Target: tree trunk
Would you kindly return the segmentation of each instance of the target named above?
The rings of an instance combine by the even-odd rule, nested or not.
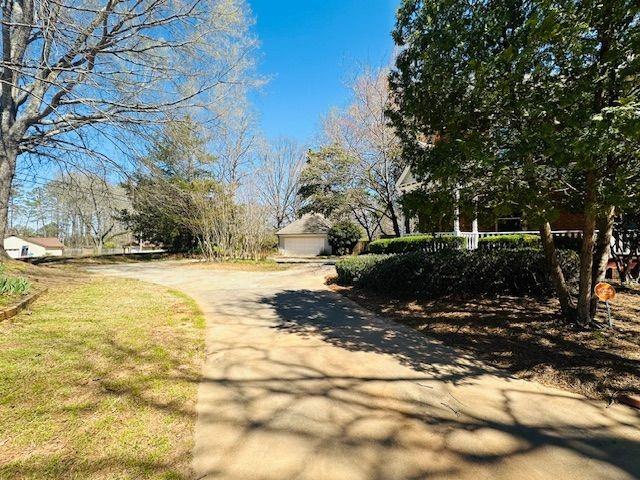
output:
[[[7,232],[8,222],[8,211],[11,194],[11,190],[17,157],[17,152],[16,148],[8,147],[5,142],[4,148],[0,150],[0,231],[3,241]],[[0,244],[0,258],[10,258],[6,252],[2,241]]]
[[[592,291],[597,283],[601,282],[605,279],[609,256],[611,240],[613,231],[615,208],[610,206],[604,215],[598,218],[597,226],[598,230],[594,252],[593,261],[592,282]],[[590,317],[594,318],[597,310],[598,300],[596,296],[592,294],[590,309]]]
[[[557,252],[551,229],[549,222],[545,221],[540,228],[540,232],[543,249],[547,263],[548,268],[559,300],[562,313],[565,318],[571,320],[575,314],[575,307],[557,256]]]
[[[592,275],[593,270],[594,236],[596,223],[595,200],[595,171],[589,170],[586,175],[585,217],[583,229],[583,237],[582,246],[580,254],[580,275],[577,310],[578,321],[585,326],[591,322],[591,299],[593,294]]]
[[[389,215],[391,219],[395,236],[399,238],[402,234],[399,220],[394,206],[391,202],[388,207],[389,209]]]

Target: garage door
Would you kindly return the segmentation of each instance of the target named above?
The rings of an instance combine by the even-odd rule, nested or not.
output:
[[[283,249],[285,254],[290,255],[315,256],[324,253],[325,245],[325,236],[313,236],[311,237],[283,237]]]

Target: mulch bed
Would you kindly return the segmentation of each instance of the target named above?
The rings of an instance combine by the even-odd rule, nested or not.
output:
[[[534,379],[542,383],[567,389],[592,398],[612,400],[623,394],[640,395],[640,291],[618,287],[619,293],[612,304],[613,328],[587,330],[564,323],[558,314],[558,306],[555,300],[510,297],[474,298],[450,297],[426,301],[399,300],[356,289],[332,285],[331,288],[373,311],[394,319],[444,343],[471,351],[490,365],[507,369],[520,377]],[[599,310],[598,320],[606,323],[604,305]]]

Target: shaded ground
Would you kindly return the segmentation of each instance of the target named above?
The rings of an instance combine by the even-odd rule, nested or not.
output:
[[[182,294],[165,288],[128,279],[101,279],[68,269],[46,268],[11,261],[10,268],[48,286],[50,290],[32,306],[32,310],[0,323],[0,479],[183,479],[192,478],[190,468],[195,420],[195,403],[204,343],[203,319],[193,301]]]
[[[609,400],[622,393],[640,393],[640,291],[628,290],[620,292],[611,306],[615,328],[587,331],[564,325],[559,317],[556,302],[529,298],[506,297],[492,298],[445,298],[429,301],[414,301],[400,300],[357,289],[333,286],[334,290],[352,299],[361,305],[409,326],[432,338],[438,339],[449,345],[464,348],[496,367],[505,368],[523,378],[535,379],[549,385],[558,386],[594,398]],[[599,313],[600,320],[606,322],[603,304]]]
[[[218,271],[173,264],[134,264],[92,268],[103,274],[133,277],[178,288],[195,298],[207,318],[206,360],[199,389],[193,470],[199,479],[234,480],[404,480],[441,479],[474,480],[574,478],[584,480],[640,478],[640,414],[630,408],[587,400],[579,395],[514,378],[479,361],[475,356],[452,348],[407,327],[377,316],[322,285],[327,268],[308,266],[273,272]]]

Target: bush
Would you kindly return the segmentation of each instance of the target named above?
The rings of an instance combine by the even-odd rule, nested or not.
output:
[[[427,298],[439,295],[467,293],[478,294],[545,295],[553,293],[553,286],[548,274],[543,253],[539,249],[523,248],[525,249],[460,251],[448,250],[433,252],[420,251],[397,255],[376,255],[341,260],[336,266],[338,273],[338,283],[345,285],[353,285],[383,293],[391,292],[400,297]],[[579,260],[575,252],[561,251],[559,257],[568,282],[575,285],[577,281],[579,269]]]
[[[542,248],[539,235],[529,234],[504,234],[478,238],[478,249],[489,250],[523,248]],[[582,237],[571,237],[560,235],[555,235],[554,238],[555,245],[558,250],[567,250],[580,251],[582,241]]]
[[[334,253],[340,255],[351,254],[354,248],[361,237],[362,231],[359,226],[349,221],[340,221],[333,225],[328,232],[328,239],[329,243],[333,249]]]
[[[370,254],[366,255],[361,255],[338,260],[335,265],[338,277],[337,278],[337,283],[341,285],[352,285],[358,282],[361,276],[367,272],[367,270],[375,265],[383,259],[389,258],[389,255],[379,255]]]
[[[478,249],[486,250],[507,249],[513,249],[530,247],[537,248],[541,246],[539,236],[530,234],[507,234],[503,235],[497,235],[478,238]]]
[[[405,253],[417,251],[435,252],[445,250],[458,250],[464,248],[466,243],[465,238],[452,236],[434,237],[431,235],[416,235],[412,236],[375,240],[369,244],[368,251],[374,254],[384,254]]]

